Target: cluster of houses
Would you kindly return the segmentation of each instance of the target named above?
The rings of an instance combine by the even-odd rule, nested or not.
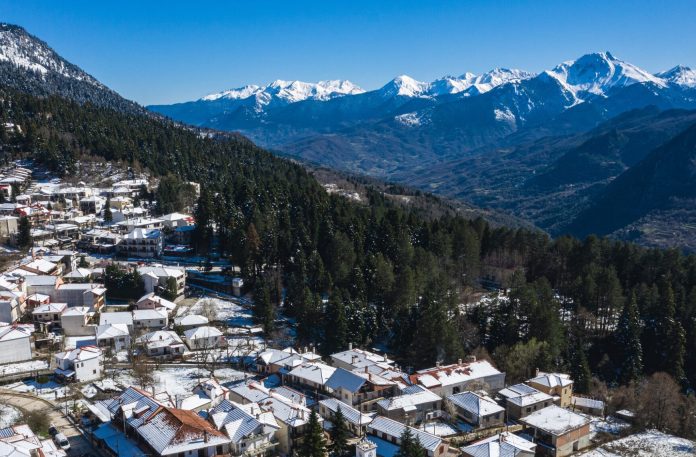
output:
[[[241,455],[291,455],[300,451],[312,411],[316,411],[325,430],[330,430],[338,410],[342,413],[358,457],[392,456],[406,430],[420,442],[429,457],[441,457],[451,453],[469,456],[566,456],[590,446],[590,420],[587,415],[577,412],[573,400],[573,381],[565,374],[541,372],[521,385],[505,386],[505,375],[486,360],[468,359],[409,374],[404,372],[388,357],[368,350],[353,348],[331,355],[328,362],[312,350],[267,348],[256,355],[249,379],[223,385],[213,377],[201,380],[186,398],[129,387],[113,398],[96,401],[92,407],[103,421],[92,434],[95,445],[106,454],[118,455],[112,444],[127,441],[141,455]],[[478,438],[460,449],[452,448],[448,436],[430,424],[449,424],[460,436],[469,434]],[[81,361],[97,348],[84,348],[74,358]],[[160,342],[156,332],[151,338]]]
[[[13,166],[0,172],[0,192],[4,197],[4,203],[0,203],[0,242],[15,242],[19,229],[19,218],[27,217],[31,223],[31,235],[34,245],[52,248],[75,249],[104,254],[112,254],[130,258],[157,258],[165,254],[181,256],[191,253],[190,240],[194,225],[194,218],[188,214],[175,213],[154,217],[138,200],[142,190],[148,190],[149,182],[145,179],[129,179],[118,181],[105,188],[89,186],[84,183],[73,185],[62,184],[58,181],[31,182],[31,169]],[[107,219],[106,210],[111,215]]]

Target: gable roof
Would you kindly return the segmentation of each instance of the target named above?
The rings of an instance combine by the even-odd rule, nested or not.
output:
[[[532,413],[519,420],[528,425],[551,434],[558,436],[587,425],[590,421],[587,417],[565,409],[555,405],[552,405]]]
[[[357,392],[366,383],[366,379],[354,373],[341,368],[337,368],[328,380],[325,385],[330,388],[336,390],[340,388],[353,393]]]
[[[161,407],[141,425],[136,429],[138,434],[157,452],[161,455],[172,455],[197,449],[213,447],[231,442],[228,438],[195,412],[167,407]]]
[[[452,395],[446,398],[455,405],[480,417],[500,413],[505,411],[505,408],[499,405],[489,397],[485,397],[473,392],[464,392]]]
[[[418,439],[423,447],[429,451],[434,452],[442,442],[442,439],[437,436],[421,430],[410,427],[391,419],[381,416],[376,416],[368,426],[368,430],[375,432],[384,433],[399,440],[406,428],[410,429],[411,433]]]

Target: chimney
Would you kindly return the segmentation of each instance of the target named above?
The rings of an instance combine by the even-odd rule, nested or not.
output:
[[[349,344],[348,349],[350,350],[354,349],[353,348],[352,342],[349,342]]]
[[[466,358],[466,362],[469,363],[477,362],[475,361],[477,360],[475,355],[468,355]]]
[[[441,364],[441,363],[440,361],[436,361],[436,368],[439,368]]]
[[[463,359],[459,358],[457,363],[459,364],[457,365],[462,365],[462,360]]]
[[[356,364],[358,360],[358,356],[357,355],[353,355],[351,358],[351,364],[355,365]]]
[[[367,373],[368,373],[368,366],[365,366],[364,368],[364,372]]]

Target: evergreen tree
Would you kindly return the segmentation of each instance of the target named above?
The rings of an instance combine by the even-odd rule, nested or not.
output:
[[[324,353],[329,354],[345,350],[348,345],[348,324],[346,316],[346,308],[344,300],[344,294],[341,289],[336,289],[330,298],[325,312],[324,321],[325,325],[324,334],[324,342],[323,349]]]
[[[571,348],[571,353],[569,359],[571,376],[574,381],[574,389],[576,392],[585,394],[589,393],[590,387],[590,383],[592,376],[582,338],[579,336],[575,336],[574,343]]]
[[[270,337],[271,333],[274,329],[275,317],[275,307],[271,297],[271,290],[265,279],[259,278],[256,283],[254,291],[254,301],[253,312],[254,320],[262,326],[267,339]]]
[[[636,296],[633,292],[630,299],[625,305],[619,320],[616,332],[616,339],[621,357],[620,364],[620,373],[619,378],[622,384],[626,384],[637,380],[642,376],[643,372],[641,336],[641,328],[638,313]]]
[[[21,249],[25,249],[31,246],[32,242],[31,231],[31,223],[29,219],[25,216],[21,216],[18,223],[18,231],[16,240],[17,244]]]
[[[426,454],[425,450],[417,437],[413,435],[409,427],[406,427],[400,438],[400,446],[398,451],[394,455],[394,457],[424,457]]]
[[[329,448],[330,455],[334,457],[343,457],[349,455],[349,449],[347,441],[350,434],[343,414],[339,405],[335,414],[333,415],[332,420],[333,427],[331,430],[331,438],[332,442]]]
[[[113,220],[113,215],[111,209],[111,202],[110,197],[107,197],[103,210],[103,215],[104,223],[106,224],[110,224]]]
[[[325,457],[326,451],[325,437],[324,436],[323,429],[319,421],[316,411],[312,409],[303,442],[299,453],[301,457]]]

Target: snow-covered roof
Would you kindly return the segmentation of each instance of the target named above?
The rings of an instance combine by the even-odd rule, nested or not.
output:
[[[413,436],[418,439],[423,447],[429,451],[434,452],[442,442],[441,438],[437,436],[418,429],[413,428],[391,419],[381,416],[376,416],[368,426],[369,432],[385,433],[386,435],[400,439],[406,428],[409,428]]]
[[[363,368],[363,367],[377,364],[384,365],[393,365],[394,361],[389,359],[385,356],[381,355],[365,350],[356,348],[336,353],[331,355],[331,358],[351,365],[356,368]]]
[[[446,398],[455,405],[476,415],[481,417],[504,412],[506,409],[499,405],[489,397],[483,396],[473,392],[464,392],[452,395]]]
[[[272,413],[268,412],[263,412],[258,404],[252,403],[245,405],[240,405],[227,400],[223,400],[209,412],[209,416],[213,423],[217,429],[224,430],[228,437],[235,443],[239,442],[250,435],[262,433],[264,428],[279,429],[280,427]]]
[[[176,304],[175,303],[158,296],[153,292],[147,294],[142,297],[137,301],[136,306],[141,303],[152,302],[156,304],[157,306],[165,308],[170,311],[176,308]]]
[[[60,313],[62,313],[67,307],[67,303],[49,303],[45,304],[36,306],[32,312],[32,314]]]
[[[405,394],[380,400],[376,403],[382,408],[387,411],[398,410],[415,410],[420,405],[436,402],[441,400],[441,397],[434,393],[426,389],[419,386],[412,386]]]
[[[319,403],[324,406],[335,414],[339,408],[347,421],[357,426],[364,426],[368,424],[372,421],[372,417],[362,413],[351,406],[335,398],[328,398],[319,402]]]
[[[353,393],[357,392],[365,383],[366,379],[354,373],[341,368],[337,368],[326,383],[326,387],[336,390],[340,388]]]
[[[522,383],[505,388],[497,393],[508,400],[507,401],[519,406],[527,406],[546,401],[551,401],[553,397],[530,386]]]
[[[193,411],[164,407],[159,409],[145,422],[136,429],[138,434],[160,455],[170,455],[227,444],[231,440]]]
[[[209,320],[205,316],[194,314],[190,314],[188,315],[175,318],[175,324],[182,326],[200,326],[208,324]]]
[[[125,240],[131,240],[154,239],[158,239],[162,237],[162,233],[159,229],[155,229],[135,228],[130,233],[126,234],[123,238]]]
[[[150,309],[137,309],[132,311],[133,315],[133,321],[149,320],[166,319],[168,316],[166,310]]]
[[[565,387],[573,384],[573,381],[568,374],[554,373],[549,373],[539,372],[536,377],[528,380],[527,382],[537,384],[551,388],[556,387]]]
[[[306,363],[299,366],[290,371],[288,375],[320,385],[325,385],[329,378],[333,375],[336,370],[336,368],[330,366],[319,362],[313,363]]]
[[[0,342],[2,342],[19,339],[26,338],[30,338],[31,333],[22,327],[13,325],[14,326],[4,326],[0,327]]]
[[[536,448],[536,444],[512,433],[508,432],[501,433],[461,448],[465,454],[474,457],[515,457],[521,453],[534,454]]]
[[[214,338],[222,336],[222,332],[214,327],[206,326],[202,326],[187,330],[184,333],[185,338],[189,340],[197,339],[210,338]]]
[[[468,363],[456,364],[421,370],[411,376],[412,380],[428,388],[453,385],[465,383],[470,381],[501,374],[491,363],[485,360],[481,360]]]
[[[123,324],[131,326],[133,325],[133,315],[129,312],[106,312],[100,314],[100,325],[112,324]]]
[[[68,360],[73,362],[80,361],[90,360],[101,356],[102,352],[98,347],[94,346],[84,346],[72,350],[67,352],[60,352],[55,355],[56,359]]]
[[[160,331],[151,332],[141,336],[136,339],[136,343],[145,344],[147,347],[152,348],[163,347],[175,345],[183,345],[183,342],[176,332],[172,331],[158,330]]]
[[[127,325],[123,324],[107,324],[103,325],[99,325],[96,330],[96,340],[109,339],[127,336],[129,335],[129,331]]]
[[[573,412],[555,405],[552,405],[532,413],[519,420],[530,426],[554,435],[562,435],[568,432],[589,424],[590,420],[585,416]]]
[[[88,307],[69,307],[63,312],[61,317],[80,316],[84,317],[90,313],[90,308]]]

